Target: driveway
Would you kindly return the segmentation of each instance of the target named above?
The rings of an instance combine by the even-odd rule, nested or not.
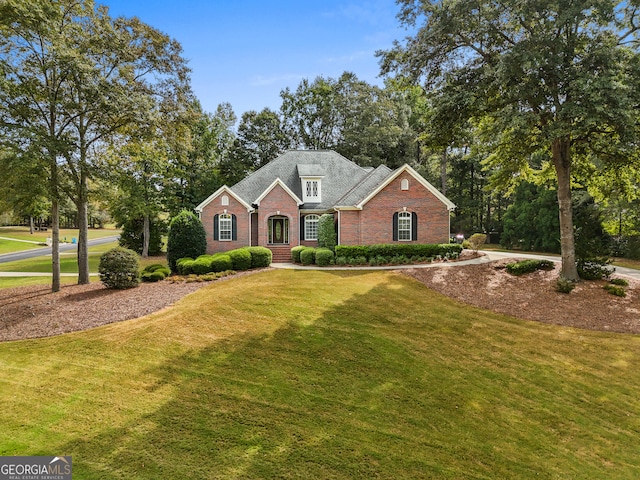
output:
[[[51,247],[44,247],[35,249],[22,251],[0,255],[0,263],[4,263],[13,261],[26,259],[43,256],[51,255]],[[111,236],[88,240],[88,246],[94,246],[112,242],[118,240],[119,235]],[[60,252],[77,251],[77,244],[61,243],[59,248]]]

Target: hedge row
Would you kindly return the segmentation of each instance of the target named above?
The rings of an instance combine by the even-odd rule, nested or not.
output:
[[[352,264],[361,265],[365,264],[378,265],[390,263],[401,263],[421,262],[438,257],[443,258],[457,258],[462,250],[462,246],[458,244],[414,244],[408,245],[386,244],[378,245],[354,246],[339,245],[335,247],[335,255],[329,248],[317,248],[302,246],[296,246],[291,249],[291,262],[307,265],[315,264],[321,266],[335,264],[348,265]]]
[[[339,245],[335,247],[336,257],[342,257],[351,258],[364,257],[368,260],[378,257],[392,257],[399,256],[412,257],[416,256],[423,257],[458,257],[463,248],[461,244],[377,244],[375,245],[359,245],[355,246],[343,245]]]
[[[546,260],[529,259],[518,262],[510,263],[506,265],[506,269],[510,274],[515,275],[520,275],[532,272],[538,270],[554,270],[554,264],[552,261]]]
[[[268,267],[272,261],[272,252],[268,249],[264,247],[244,247],[224,252],[211,255],[201,255],[195,259],[187,257],[179,259],[176,263],[177,272],[182,275],[196,274],[199,275],[222,272],[230,270],[240,271],[247,270],[254,268]]]

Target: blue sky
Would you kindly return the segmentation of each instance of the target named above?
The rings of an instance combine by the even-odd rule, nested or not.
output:
[[[204,109],[212,113],[220,102],[230,102],[237,116],[248,110],[277,109],[280,105],[279,92],[286,87],[294,90],[303,78],[313,79],[318,76],[337,77],[344,71],[353,71],[361,80],[381,85],[378,62],[374,55],[376,50],[390,48],[394,39],[402,40],[408,34],[399,25],[396,16],[399,9],[394,0],[322,0],[318,1],[298,0],[95,0],[109,6],[111,16],[136,16],[146,23],[170,35],[181,43],[192,70],[192,86]]]

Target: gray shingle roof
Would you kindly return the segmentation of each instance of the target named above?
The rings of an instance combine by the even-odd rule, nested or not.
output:
[[[374,175],[381,167],[371,172],[333,151],[292,150],[284,153],[244,179],[231,187],[232,191],[248,203],[253,204],[264,191],[278,178],[294,193],[303,200],[300,176],[302,171],[305,176],[322,176],[322,203],[305,203],[301,208],[324,210],[328,210],[339,204],[340,200],[366,177]],[[369,194],[379,183],[367,190]],[[364,191],[365,187],[355,189],[359,192]],[[389,169],[385,167],[388,176]],[[367,186],[372,182],[367,181]]]
[[[369,195],[374,190],[385,182],[389,176],[394,172],[385,165],[381,165],[368,173],[367,176],[346,193],[342,198],[337,201],[336,206],[352,206],[357,205]]]

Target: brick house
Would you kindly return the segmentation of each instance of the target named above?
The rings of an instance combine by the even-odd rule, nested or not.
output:
[[[273,251],[275,262],[290,260],[290,248],[299,245],[317,246],[317,226],[320,215],[327,213],[334,215],[339,244],[354,245],[407,242],[418,243],[449,243],[450,212],[456,206],[407,164],[393,171],[384,165],[373,168],[361,167],[333,151],[292,150],[286,152],[231,187],[223,186],[196,207],[207,233],[208,254],[245,246],[265,246]]]

